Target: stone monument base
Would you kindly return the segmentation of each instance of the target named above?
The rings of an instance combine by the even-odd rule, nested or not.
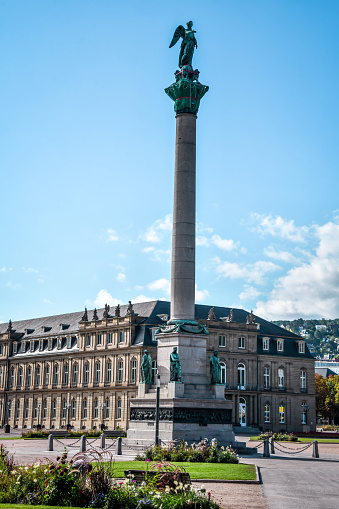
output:
[[[219,445],[235,445],[235,439],[232,427],[232,402],[225,400],[188,399],[184,398],[160,399],[159,426],[159,438],[166,444],[174,440],[183,440],[189,443],[198,442],[206,437],[209,441],[217,438]],[[130,404],[130,420],[126,443],[131,446],[149,446],[155,442],[155,416],[156,402],[153,393],[152,397],[144,399],[138,398],[133,399]]]

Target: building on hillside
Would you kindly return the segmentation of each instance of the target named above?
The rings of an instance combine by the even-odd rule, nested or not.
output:
[[[54,316],[0,324],[0,422],[19,428],[29,428],[40,425],[47,429],[56,429],[70,425],[77,429],[99,428],[103,426],[112,429],[119,427],[127,430],[129,423],[129,401],[137,395],[143,351],[147,349],[152,359],[153,379],[157,371],[157,351],[156,330],[170,312],[170,302],[155,301],[117,307],[113,312],[109,308]],[[275,430],[296,431],[315,429],[315,402],[314,361],[303,338],[243,310],[215,307],[212,314],[209,306],[196,305],[196,318],[199,323],[206,325],[209,330],[207,364],[214,350],[218,350],[221,363],[222,382],[225,386],[225,398],[233,401],[232,423],[236,426]]]

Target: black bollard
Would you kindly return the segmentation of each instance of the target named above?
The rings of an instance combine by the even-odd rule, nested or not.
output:
[[[312,457],[315,458],[319,458],[319,456],[318,441],[316,440],[314,441],[313,442],[313,450]]]
[[[273,454],[275,454],[274,437],[272,435],[271,440],[271,449],[270,453]]]
[[[264,444],[263,457],[270,457],[269,445],[269,441],[270,440],[266,439],[264,440]]]
[[[122,455],[122,437],[118,437],[117,439],[116,448],[116,454],[118,455]]]
[[[53,448],[53,435],[51,434],[49,434],[48,439],[48,451],[51,451],[55,450]]]

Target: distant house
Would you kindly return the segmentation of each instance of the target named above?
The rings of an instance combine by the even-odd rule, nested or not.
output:
[[[327,325],[317,325],[315,326],[316,330],[320,331],[321,330],[327,330]]]

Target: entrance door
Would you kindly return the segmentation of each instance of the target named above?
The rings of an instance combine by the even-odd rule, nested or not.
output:
[[[246,426],[246,400],[243,398],[239,398],[239,422],[240,426]]]

